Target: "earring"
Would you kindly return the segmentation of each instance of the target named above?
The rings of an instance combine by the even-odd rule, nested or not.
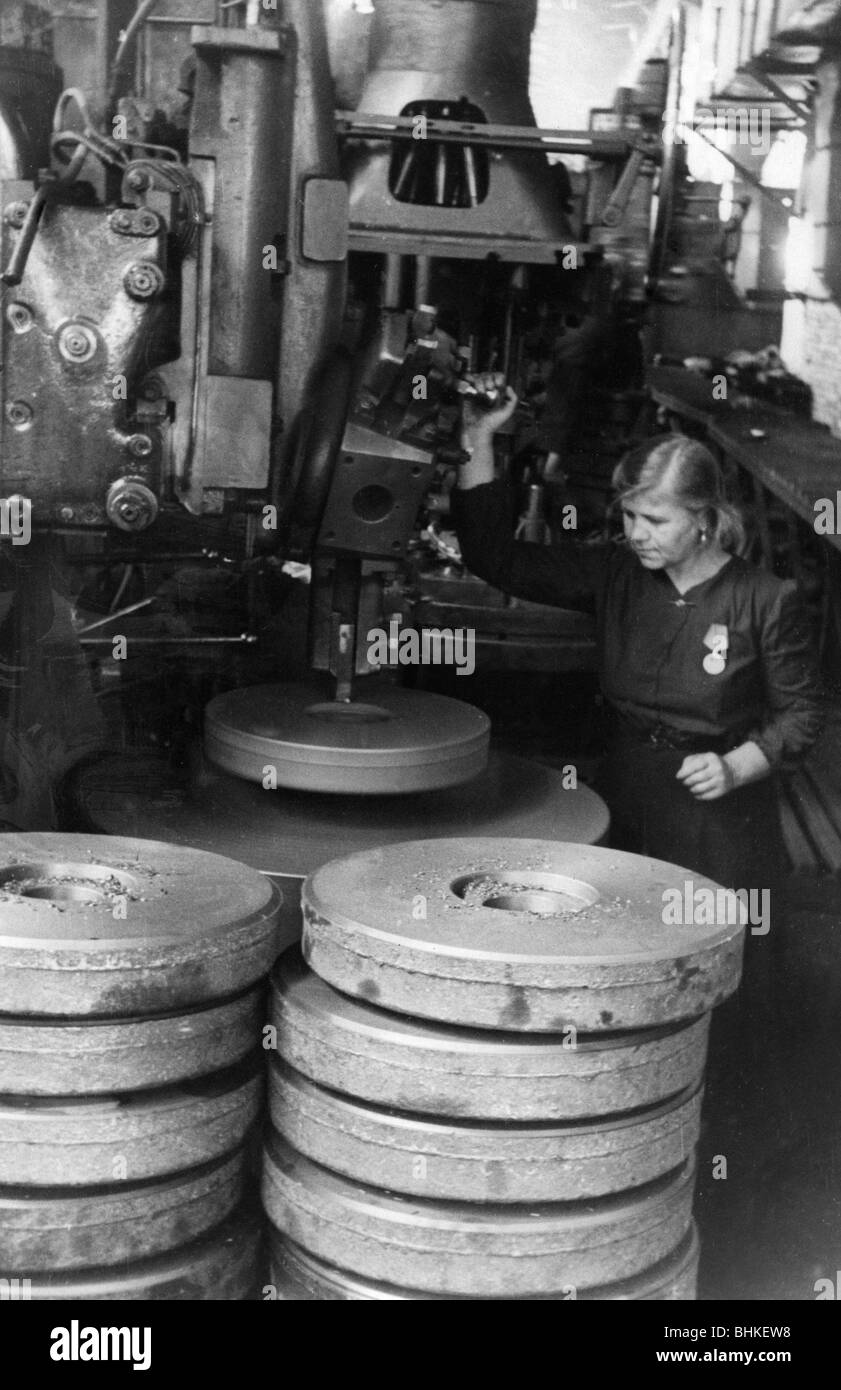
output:
[[[700,542],[703,544],[707,542],[708,533],[705,528],[700,530],[699,535]]]

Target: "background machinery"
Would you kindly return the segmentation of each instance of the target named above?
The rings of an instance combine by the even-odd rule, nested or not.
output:
[[[378,680],[400,704],[394,671],[377,675],[367,635],[392,625],[464,623],[477,633],[480,660],[515,667],[536,644],[549,669],[587,668],[593,661],[590,619],[511,602],[460,573],[446,514],[460,452],[460,405],[470,372],[503,371],[523,401],[500,446],[503,465],[523,487],[526,534],[549,537],[561,503],[578,502],[587,525],[588,489],[608,467],[640,386],[639,308],[644,304],[662,101],[628,90],[580,131],[538,131],[527,92],[535,0],[452,0],[446,5],[383,0],[351,35],[347,6],[330,3],[102,4],[82,21],[71,6],[11,6],[2,53],[2,388],[0,493],[30,503],[34,543],[10,555],[13,625],[4,654],[25,689],[28,638],[63,624],[65,668],[80,671],[77,640],[94,666],[111,745],[155,747],[183,762],[205,700],[239,685],[258,687],[236,716],[245,743],[276,752],[284,784],[286,743],[337,749],[336,790],[407,790],[471,777],[484,765],[488,727],[452,702],[425,719],[416,696],[401,738],[421,770],[414,782],[353,786],[353,770],[390,750],[394,716],[370,693]],[[262,681],[305,678],[313,690],[269,729]],[[587,394],[603,395],[591,439],[581,417]],[[120,665],[117,636],[129,642],[135,661]],[[41,584],[15,583],[35,568]],[[570,492],[570,459],[582,487]]]

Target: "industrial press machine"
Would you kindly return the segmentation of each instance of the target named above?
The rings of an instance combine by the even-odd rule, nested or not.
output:
[[[75,826],[133,833],[147,828],[198,844],[237,848],[264,834],[274,848],[250,853],[263,871],[297,876],[313,867],[308,851],[283,864],[277,846],[292,824],[309,843],[365,821],[374,842],[395,819],[395,793],[426,797],[420,812],[404,802],[396,837],[418,825],[496,821],[538,774],[487,761],[488,719],[465,702],[405,688],[371,661],[367,633],[461,611],[516,666],[530,614],[460,575],[447,531],[448,496],[460,455],[460,404],[475,372],[500,372],[514,385],[524,404],[499,447],[512,476],[528,485],[531,523],[540,525],[540,460],[552,447],[544,422],[556,343],[583,322],[612,322],[644,302],[660,156],[660,103],[629,92],[580,131],[538,131],[527,92],[535,0],[453,0],[446,5],[379,0],[373,12],[338,2],[101,5],[83,21],[67,6],[23,6],[0,54],[3,349],[0,494],[27,500],[35,539],[25,562],[56,566],[103,602],[69,633],[112,686],[124,686],[133,663],[109,664],[115,634],[128,632],[128,653],[162,663],[145,688],[164,687],[166,663],[213,653],[223,670],[193,690],[207,705],[204,752],[196,752],[194,708],[180,733],[157,731],[155,775],[129,735],[102,777],[87,765],[71,800]],[[239,631],[131,627],[191,559],[207,575],[236,574],[246,595]],[[525,832],[597,840],[606,832],[605,810],[585,788],[562,802],[549,786]],[[535,630],[573,666],[593,660],[590,619],[571,613]],[[255,643],[256,610],[273,604],[306,634],[306,657],[293,660],[276,627]],[[59,603],[50,580],[41,582],[43,604]]]

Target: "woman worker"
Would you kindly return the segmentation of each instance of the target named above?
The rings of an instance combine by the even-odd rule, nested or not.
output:
[[[555,548],[514,541],[505,485],[494,480],[493,434],[512,416],[518,400],[509,387],[505,404],[482,415],[474,404],[466,405],[463,441],[467,454],[453,498],[455,522],[466,567],[508,594],[543,603],[578,608],[595,600],[600,681],[613,725],[599,786],[612,812],[614,846],[680,865],[730,888],[772,888],[786,859],[770,777],[796,763],[815,740],[820,726],[818,679],[808,625],[794,587],[735,555],[743,535],[739,513],[727,503],[717,462],[703,445],[677,434],[655,438],[628,453],[613,477],[623,518],[625,545],[583,546],[571,540]]]

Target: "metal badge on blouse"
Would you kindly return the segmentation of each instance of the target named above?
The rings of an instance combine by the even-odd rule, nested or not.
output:
[[[724,671],[726,663],[729,644],[729,636],[727,626],[720,624],[712,624],[709,629],[704,639],[704,645],[710,649],[709,653],[703,660],[703,668],[709,675],[718,675]]]

